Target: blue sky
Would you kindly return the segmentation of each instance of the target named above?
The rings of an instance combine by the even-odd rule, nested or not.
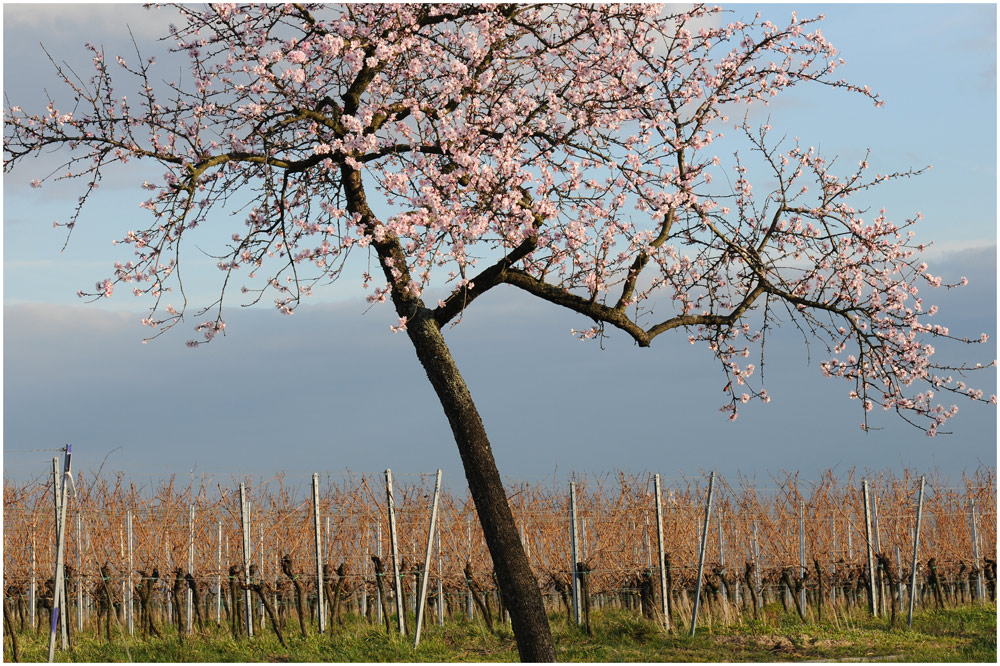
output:
[[[396,319],[388,305],[369,310],[354,279],[321,292],[290,319],[264,307],[227,313],[227,337],[195,351],[185,347],[193,322],[143,346],[142,303],[127,294],[86,306],[74,294],[110,274],[112,262],[129,258],[110,241],[142,223],[141,169],[110,177],[62,253],[63,234],[51,222],[68,218],[78,191],[72,185],[30,189],[26,183],[48,171],[40,162],[3,177],[4,323],[4,474],[22,478],[44,472],[48,454],[22,452],[73,442],[77,465],[96,468],[112,449],[106,466],[139,478],[196,472],[219,475],[359,471],[429,472],[439,467],[457,484],[462,470],[448,426],[406,338],[388,331]],[[479,300],[447,338],[482,412],[503,476],[536,481],[577,471],[650,470],[671,478],[713,468],[730,477],[798,469],[808,479],[828,468],[914,469],[954,474],[996,461],[996,409],[966,402],[949,428],[954,435],[932,439],[894,419],[879,418],[881,429],[864,436],[857,402],[846,399],[850,385],[823,380],[817,364],[791,330],[778,333],[766,362],[769,405],[751,404],[734,424],[718,412],[724,381],[711,357],[679,336],[660,336],[650,349],[636,349],[624,335],[613,335],[603,349],[571,338],[569,329],[589,326],[573,315],[502,288]],[[802,16],[824,13],[823,32],[847,61],[843,76],[879,91],[887,105],[880,110],[858,97],[805,87],[765,110],[772,126],[855,165],[870,145],[875,172],[933,165],[927,174],[875,191],[869,203],[899,220],[922,211],[921,240],[935,240],[927,262],[948,281],[968,276],[970,287],[935,296],[944,323],[969,336],[996,332],[996,7],[992,5],[734,5],[737,17],[758,10],[778,23],[795,10]],[[58,99],[60,92],[38,44],[43,41],[57,60],[87,59],[83,42],[104,43],[109,53],[126,50],[124,20],[142,44],[156,34],[162,18],[134,7],[20,6],[4,5],[4,93],[15,103],[40,109],[45,89]],[[218,276],[194,269],[188,282],[196,299],[210,299]],[[973,360],[992,361],[997,347],[991,344],[964,350]],[[974,379],[988,394],[996,392],[995,371]]]

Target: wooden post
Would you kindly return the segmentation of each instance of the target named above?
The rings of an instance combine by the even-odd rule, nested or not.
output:
[[[695,633],[700,602],[700,596],[703,580],[704,565],[707,547],[707,537],[710,519],[711,506],[715,481],[715,471],[711,473],[710,479],[704,519],[700,542],[698,570],[695,595],[690,632],[689,636],[693,637]]]
[[[970,498],[970,520],[974,562],[974,567],[977,572],[976,589],[976,596],[978,601],[982,602],[985,598],[984,579],[980,556],[980,543],[978,529],[978,523],[976,511],[976,502],[975,498]]]
[[[577,567],[578,553],[577,511],[576,498],[576,486],[575,482],[570,482],[570,499],[571,561],[572,601],[573,607],[574,621],[578,626],[582,624],[582,610],[580,601],[580,592]]]
[[[922,474],[920,481],[916,521],[914,533],[914,542],[913,549],[909,604],[908,623],[908,628],[912,628],[912,623],[914,607],[917,578],[917,567],[919,542],[924,492],[925,478]]]
[[[53,607],[48,650],[48,662],[53,662],[54,658],[57,627],[60,620],[60,611],[66,609],[62,602],[64,595],[64,566],[65,526],[66,511],[68,500],[66,482],[60,483],[58,473],[58,458],[54,458],[55,481],[59,485],[56,496],[58,510],[56,526],[56,557],[55,561]],[[67,444],[65,451],[63,478],[67,478],[71,472],[71,445]],[[63,617],[63,628],[65,631],[65,617]],[[62,641],[66,641],[65,632]],[[64,642],[63,648],[67,647]]]
[[[324,634],[326,630],[326,618],[324,600],[324,590],[323,567],[322,541],[319,498],[319,473],[312,473],[312,493],[315,551],[315,560],[317,580],[317,609],[319,632]]]
[[[250,584],[250,529],[249,508],[246,496],[245,483],[240,483],[239,490],[241,508],[242,548],[244,583],[246,587],[243,594],[246,628],[248,637],[254,637],[252,602]]]
[[[421,587],[416,618],[416,625],[414,633],[414,649],[418,648],[423,618],[425,609],[427,588],[430,571],[430,563],[432,550],[437,522],[437,509],[440,490],[442,471],[438,468],[436,478],[426,550],[423,571],[421,578]]]
[[[394,579],[395,599],[399,631],[401,636],[406,636],[405,623],[405,603],[400,576],[398,546],[398,536],[396,528],[395,511],[391,470],[386,468],[385,474],[390,535],[390,540]]]
[[[868,481],[866,479],[862,481],[862,490],[864,507],[867,553],[869,592],[869,608],[872,616],[877,617],[878,613],[876,602],[876,589],[874,565],[872,533],[872,524],[869,497]]]
[[[667,594],[667,587],[665,563],[664,559],[665,555],[663,527],[663,519],[661,479],[658,473],[654,475],[654,484],[656,519],[657,525],[658,563],[660,586],[661,608],[664,630],[671,632],[671,622],[669,608],[669,600]]]

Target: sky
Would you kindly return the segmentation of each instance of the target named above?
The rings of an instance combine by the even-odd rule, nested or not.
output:
[[[27,182],[47,172],[50,156],[3,176],[3,461],[5,478],[25,479],[47,472],[52,449],[72,442],[76,467],[120,471],[137,480],[193,473],[219,479],[286,472],[293,479],[320,472],[419,474],[441,468],[451,488],[462,488],[461,464],[449,428],[406,337],[389,331],[397,316],[388,305],[369,309],[355,280],[343,280],[285,318],[266,305],[226,313],[227,336],[205,347],[188,349],[194,321],[144,345],[143,303],[124,294],[88,305],[74,295],[110,274],[112,264],[129,256],[110,242],[141,223],[141,167],[109,177],[63,251],[64,235],[51,222],[69,217],[78,189],[62,186],[31,189]],[[963,471],[996,464],[996,408],[965,401],[947,429],[954,434],[931,438],[896,419],[879,414],[872,433],[859,430],[862,414],[846,383],[826,379],[794,330],[778,329],[766,358],[765,377],[771,404],[748,404],[733,423],[721,412],[724,378],[708,352],[687,344],[686,335],[660,336],[649,349],[637,349],[624,334],[612,334],[603,347],[570,336],[589,322],[511,289],[497,288],[481,299],[446,336],[483,417],[502,477],[523,481],[565,480],[571,472],[656,471],[668,480],[715,471],[730,479],[799,470],[804,480],[852,469],[934,471],[957,479]],[[934,293],[942,321],[964,336],[991,335],[988,345],[939,352],[987,363],[996,358],[997,291],[996,9],[995,5],[732,5],[736,16],[751,16],[756,9],[780,23],[795,9],[802,16],[825,13],[822,31],[847,60],[843,76],[876,89],[887,104],[880,109],[857,97],[805,87],[753,117],[854,164],[868,148],[876,172],[933,165],[925,174],[878,190],[870,203],[899,221],[921,211],[920,240],[935,242],[926,259],[947,282],[968,277],[968,288]],[[61,93],[39,43],[58,61],[87,60],[83,42],[105,45],[109,54],[130,51],[125,23],[145,52],[153,53],[165,18],[133,6],[3,5],[3,90],[9,100],[30,109]],[[193,296],[208,299],[218,277],[194,268]],[[996,393],[996,373],[991,369],[971,382],[989,394]]]

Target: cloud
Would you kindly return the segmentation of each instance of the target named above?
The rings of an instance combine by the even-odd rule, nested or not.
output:
[[[21,33],[44,33],[53,45],[66,40],[77,41],[81,38],[97,45],[105,43],[129,43],[128,32],[121,29],[126,24],[137,40],[158,38],[166,35],[166,26],[177,17],[176,11],[170,8],[147,9],[139,3],[34,3],[14,4],[4,5],[3,14],[5,37]]]
[[[360,301],[303,307],[293,317],[282,317],[268,308],[228,312],[227,337],[192,351],[182,341],[194,335],[190,323],[144,346],[140,313],[103,311],[84,306],[6,305],[4,309],[4,439],[11,448],[44,448],[72,441],[84,470],[119,445],[126,448],[113,462],[131,476],[160,476],[192,469],[221,475],[336,470],[377,473],[388,467],[401,473],[427,472],[442,466],[452,483],[461,488],[461,463],[446,420],[406,337],[388,332],[396,317],[388,305],[369,310]],[[639,349],[624,334],[613,334],[604,346],[575,340],[568,332],[585,324],[578,315],[547,305],[512,288],[492,291],[474,304],[461,324],[445,334],[486,425],[502,476],[535,481],[571,471],[649,470],[672,474],[715,468],[730,476],[800,468],[806,476],[832,466],[898,469],[900,464],[952,474],[995,456],[996,409],[963,402],[951,438],[931,440],[887,414],[875,415],[882,430],[863,435],[858,402],[848,400],[846,382],[825,380],[790,326],[776,332],[764,366],[772,404],[749,403],[734,424],[719,413],[724,377],[709,353],[678,335],[661,335],[650,349]],[[972,285],[989,283],[996,275],[985,251],[964,261]],[[5,475],[35,476],[39,462],[5,456]],[[962,316],[975,326],[995,326],[995,300]],[[995,371],[972,383],[995,383]]]

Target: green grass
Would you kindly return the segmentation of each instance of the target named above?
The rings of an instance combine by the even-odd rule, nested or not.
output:
[[[779,605],[765,608],[762,618],[724,627],[700,627],[692,639],[683,625],[671,636],[629,611],[611,610],[593,613],[593,636],[566,622],[565,614],[553,615],[550,620],[560,662],[766,662],[830,660],[917,662],[997,662],[997,617],[995,604],[916,613],[912,630],[907,630],[904,617],[897,628],[888,630],[888,620],[871,618],[862,612],[803,625],[796,615],[784,613]],[[172,630],[164,627],[167,639],[124,638],[119,633],[111,642],[88,635],[77,639],[71,651],[57,651],[56,661],[113,662],[506,662],[518,660],[514,639],[508,626],[490,634],[479,622],[451,621],[444,627],[430,626],[424,630],[419,648],[414,652],[411,637],[387,636],[384,629],[350,618],[327,637],[303,637],[290,625],[286,630],[287,649],[281,646],[269,628],[251,640],[231,638],[223,629],[186,637],[182,644]],[[22,661],[46,661],[47,634],[20,635]],[[5,642],[4,660],[10,661],[9,642]]]

